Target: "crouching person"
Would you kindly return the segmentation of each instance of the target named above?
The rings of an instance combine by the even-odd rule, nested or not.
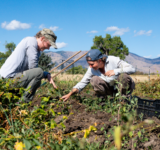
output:
[[[27,37],[22,40],[17,46],[10,56],[8,58],[3,65],[0,70],[0,76],[3,78],[17,79],[15,80],[18,81],[18,85],[21,87],[27,88],[31,87],[29,91],[24,93],[23,98],[25,102],[28,102],[32,100],[38,87],[40,87],[42,78],[47,78],[49,82],[53,85],[54,88],[57,88],[49,73],[48,72],[44,72],[41,68],[38,68],[38,62],[40,54],[40,52],[50,48],[52,46],[55,48],[57,48],[55,43],[57,38],[51,29],[43,29],[36,34],[35,37]]]
[[[86,56],[86,59],[89,65],[89,67],[86,73],[82,79],[78,84],[73,87],[72,91],[66,95],[65,95],[61,98],[65,101],[67,101],[72,94],[77,93],[83,90],[87,84],[91,83],[95,92],[97,96],[101,98],[105,98],[107,96],[113,96],[114,93],[117,92],[116,85],[117,85],[121,93],[122,94],[127,96],[130,95],[135,87],[135,84],[131,77],[127,74],[135,73],[135,69],[129,64],[118,57],[112,56],[108,56],[103,54],[97,49],[93,49],[88,52]],[[117,80],[118,82],[115,81]]]

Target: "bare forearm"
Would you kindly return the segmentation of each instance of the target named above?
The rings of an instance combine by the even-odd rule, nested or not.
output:
[[[73,88],[69,94],[70,95],[71,95],[75,94],[79,92],[79,90],[75,88]]]
[[[68,100],[72,94],[74,94],[78,92],[79,90],[75,88],[73,88],[71,92],[66,95],[65,94],[62,98],[64,102]]]

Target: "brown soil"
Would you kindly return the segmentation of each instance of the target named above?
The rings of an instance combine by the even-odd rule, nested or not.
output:
[[[155,126],[160,126],[160,120],[155,117],[153,117],[148,119],[151,119],[155,122],[151,125],[145,125],[144,127],[146,130],[145,134],[148,139],[149,140],[144,142],[136,140],[138,144],[136,148],[138,150],[144,150],[144,149],[148,150],[152,149],[153,150],[160,150],[160,137],[159,139],[160,131],[160,127],[155,128]]]
[[[69,116],[65,123],[66,128],[64,132],[66,134],[73,132],[76,132],[81,131],[85,129],[87,129],[92,125],[96,127],[97,129],[96,133],[95,131],[93,131],[91,132],[88,138],[88,142],[98,142],[101,144],[99,145],[104,144],[105,140],[105,136],[104,132],[106,131],[107,133],[108,131],[111,127],[112,126],[116,125],[116,121],[109,121],[110,117],[111,118],[113,117],[111,115],[101,111],[96,111],[98,112],[93,111],[93,110],[89,112],[87,111],[85,106],[73,100],[70,104],[72,105],[71,110],[73,113],[73,114]],[[81,133],[77,133],[77,137],[80,138],[81,138],[84,136],[84,132],[79,132]]]
[[[110,141],[114,146],[114,140],[112,136],[108,137],[106,137],[110,134],[109,129],[114,126],[117,126],[117,122],[116,120],[117,116],[112,116],[112,115],[102,111],[98,111],[90,110],[92,111],[87,111],[86,106],[73,99],[69,101],[69,103],[64,103],[64,107],[54,108],[55,113],[56,112],[60,112],[64,111],[64,109],[68,108],[68,113],[71,113],[65,121],[65,123],[64,123],[66,127],[64,131],[63,132],[64,136],[68,136],[75,131],[77,139],[78,138],[83,138],[84,134],[83,130],[88,128],[92,125],[96,127],[98,131],[91,131],[91,132],[88,137],[87,141],[91,143],[94,142],[98,143],[97,142],[101,145],[103,145],[106,140]],[[152,120],[154,120],[154,124],[152,125],[144,126],[145,129],[146,127],[147,134],[145,132],[145,138],[147,135],[148,140],[149,141],[142,142],[139,138],[134,141],[134,144],[136,141],[137,145],[135,149],[136,150],[142,150],[144,149],[149,150],[150,148],[154,150],[159,150],[160,148],[160,137],[159,139],[160,131],[160,127],[159,127],[155,129],[152,128],[156,126],[154,125],[160,125],[160,120],[155,117],[152,117]],[[30,108],[33,108],[34,105],[39,106],[41,101],[40,98],[35,98]],[[56,123],[60,123],[63,117],[63,115],[61,115],[54,119]],[[132,140],[128,141],[128,146],[124,147],[127,150],[131,149],[132,145],[131,141]],[[59,99],[58,96],[57,99]]]

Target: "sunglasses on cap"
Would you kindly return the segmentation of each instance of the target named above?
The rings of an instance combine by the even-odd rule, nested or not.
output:
[[[47,33],[48,34],[43,34],[45,35],[49,35],[55,39],[56,41],[57,37],[57,36]]]

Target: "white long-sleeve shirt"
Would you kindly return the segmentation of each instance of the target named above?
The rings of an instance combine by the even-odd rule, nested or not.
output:
[[[108,83],[109,83],[110,86],[114,86],[115,81],[120,73],[124,73],[131,74],[135,72],[135,68],[133,68],[133,66],[122,60],[121,61],[119,57],[112,56],[108,56],[107,60],[106,58],[105,68],[105,72],[109,71],[110,70],[114,70],[115,74],[114,76],[109,77],[102,74],[99,70],[98,68],[98,70],[94,70],[94,69],[89,67],[86,73],[80,82],[76,84],[73,88],[75,88],[79,90],[79,92],[84,89],[86,85],[89,84],[90,81],[93,76],[97,76],[101,78]]]

